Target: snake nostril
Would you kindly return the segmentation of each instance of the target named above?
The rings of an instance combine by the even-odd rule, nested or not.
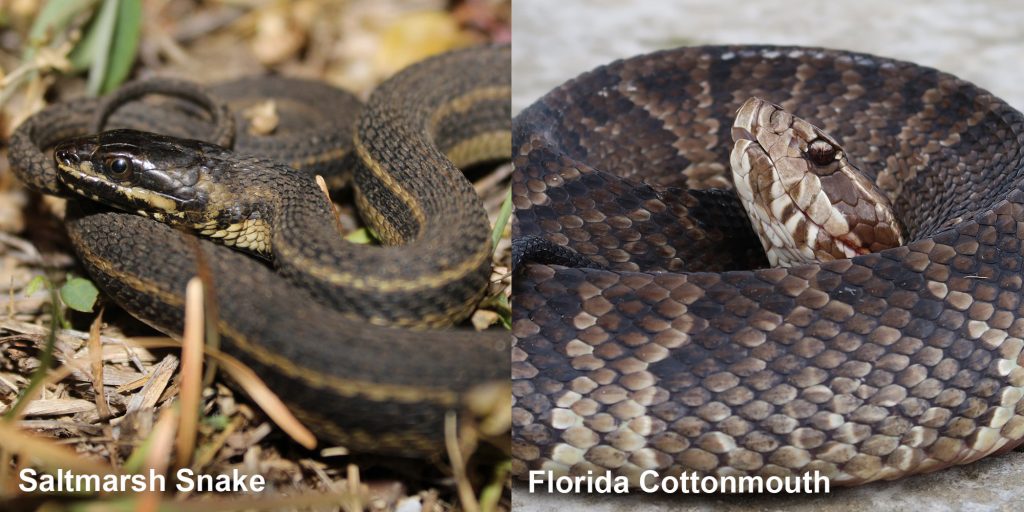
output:
[[[58,147],[55,151],[55,155],[56,159],[63,163],[73,165],[80,163],[80,158],[76,151],[70,148],[64,147]]]

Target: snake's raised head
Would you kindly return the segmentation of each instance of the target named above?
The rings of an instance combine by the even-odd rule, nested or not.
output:
[[[210,145],[197,141],[184,140],[133,130],[115,130],[93,135],[67,140],[55,147],[54,155],[59,177],[64,184],[78,193],[120,208],[149,215],[157,213],[176,217],[196,208],[200,193],[196,187],[204,162],[205,148]]]
[[[850,163],[843,148],[828,134],[804,120],[787,113],[779,106],[758,98],[750,98],[738,110],[732,131],[735,144],[731,156],[731,165],[736,188],[772,265],[789,266],[812,261],[825,261],[851,257],[902,245],[903,238],[889,199],[870,179]]]
[[[66,140],[55,147],[54,156],[59,178],[72,191],[97,201],[174,225],[184,226],[200,233],[261,254],[269,251],[269,238],[266,223],[259,220],[251,199],[223,184],[227,174],[244,172],[226,149],[204,142],[132,130],[112,130],[93,135]]]

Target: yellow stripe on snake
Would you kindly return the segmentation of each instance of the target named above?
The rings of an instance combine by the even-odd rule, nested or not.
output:
[[[66,194],[69,190],[132,213],[98,212],[87,206],[72,209],[66,223],[73,246],[93,279],[127,311],[170,334],[181,333],[185,285],[203,264],[209,268],[219,313],[216,324],[226,351],[251,366],[321,437],[353,450],[430,458],[445,452],[445,420],[454,415],[460,425],[479,424],[481,434],[503,448],[507,444],[508,332],[501,329],[478,332],[466,329],[426,330],[463,321],[488,291],[492,250],[487,216],[472,186],[447,155],[463,165],[509,155],[509,47],[493,46],[453,52],[412,65],[377,88],[363,109],[349,95],[320,83],[281,78],[264,78],[213,87],[214,99],[198,86],[171,81],[136,83],[103,100],[82,99],[48,108],[19,127],[12,140],[11,161],[22,180],[41,192]],[[341,239],[333,209],[310,175],[283,164],[312,166],[308,171],[322,174],[341,159],[353,165],[355,192],[364,217],[386,246],[359,245]],[[231,145],[231,115],[220,99],[244,101],[247,94],[275,99],[283,110],[283,137],[234,137],[234,152],[196,138]],[[151,219],[189,229],[271,259],[278,272],[251,258]],[[194,104],[120,104],[152,92],[182,97]],[[213,128],[185,115],[197,106],[211,114]],[[103,126],[107,116],[114,127],[159,130],[169,136],[120,128],[88,136]]]

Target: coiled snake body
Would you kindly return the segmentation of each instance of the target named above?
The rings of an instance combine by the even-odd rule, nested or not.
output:
[[[691,471],[714,475],[795,475],[816,471],[845,486],[929,471],[1014,448],[1024,437],[1024,306],[1022,302],[1024,219],[1024,116],[985,90],[935,69],[868,55],[812,48],[741,46],[681,48],[620,61],[583,75],[553,90],[513,120],[515,238],[540,237],[603,269],[524,262],[514,278],[513,417],[514,472],[546,469],[558,474],[617,473],[636,483],[642,470],[655,469],[662,475]],[[829,133],[889,198],[905,229],[906,245],[853,258],[770,269],[733,195],[696,189],[727,188],[733,117],[742,103],[754,95],[775,103]]]
[[[209,270],[219,311],[215,325],[227,351],[253,368],[321,437],[358,451],[430,458],[444,451],[446,418],[480,422],[480,434],[501,444],[507,439],[508,334],[500,331],[398,329],[394,326],[450,325],[466,317],[485,293],[490,271],[491,243],[486,215],[470,184],[454,165],[508,155],[509,47],[490,46],[454,52],[413,65],[377,88],[355,124],[349,110],[359,102],[325,85],[286,79],[264,79],[216,88],[220,95],[264,93],[282,103],[299,102],[300,112],[289,117],[301,130],[282,137],[240,139],[236,154],[214,144],[134,131],[116,130],[90,136],[120,102],[150,92],[168,93],[197,103],[217,121],[230,119],[229,111],[194,85],[162,86],[144,82],[124,88],[111,100],[84,100],[52,106],[27,120],[12,137],[10,162],[22,180],[39,191],[61,195],[70,191],[257,251],[273,250],[276,267],[293,279],[289,283],[257,261],[136,214],[87,211],[68,216],[70,241],[93,278],[127,311],[171,334],[182,332],[185,283],[205,266]],[[322,173],[325,162],[353,161],[359,206],[387,247],[359,246],[341,241],[331,207],[309,175],[302,175],[278,161]],[[188,116],[190,106],[126,106],[111,118],[112,125],[229,143],[227,122],[205,127]],[[45,151],[69,136],[58,152]]]

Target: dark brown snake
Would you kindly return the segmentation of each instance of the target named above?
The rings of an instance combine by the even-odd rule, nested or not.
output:
[[[132,213],[94,212],[92,208],[72,209],[66,223],[73,247],[94,280],[124,309],[173,336],[182,331],[185,285],[204,265],[208,268],[219,313],[213,322],[225,350],[250,366],[320,437],[357,451],[430,458],[445,452],[445,422],[456,418],[460,427],[476,424],[482,437],[504,446],[507,442],[509,336],[505,330],[412,330],[395,326],[448,326],[467,317],[487,291],[492,253],[489,221],[477,195],[456,166],[509,154],[509,46],[485,46],[447,53],[412,65],[379,86],[355,119],[356,99],[327,85],[282,78],[251,79],[212,88],[213,96],[200,86],[176,81],[134,83],[104,100],[79,99],[49,107],[23,123],[12,137],[10,160],[21,181],[43,193],[86,196]],[[351,163],[359,208],[385,246],[358,245],[341,239],[331,206],[311,176],[339,162]],[[274,98],[284,119],[272,137],[234,137],[234,151],[193,139],[203,138],[231,146],[231,112],[223,103],[229,100],[238,107]],[[272,243],[275,271],[255,260],[150,219],[165,220],[240,247],[265,251]],[[117,109],[122,102],[153,92],[167,93],[195,103],[129,104]],[[109,127],[143,129],[167,135],[118,129],[91,136],[115,109]],[[207,112],[213,123],[194,118]]]
[[[739,46],[680,48],[620,61],[591,71],[555,89],[517,116],[513,123],[515,238],[543,247],[541,262],[523,261],[513,282],[513,471],[520,476],[537,469],[575,475],[612,471],[636,484],[642,471],[653,468],[663,475],[693,472],[709,475],[796,475],[817,471],[843,486],[894,478],[969,462],[1016,447],[1024,437],[1024,304],[1022,300],[1024,249],[1024,115],[983,89],[935,69],[869,55],[814,48]],[[888,195],[905,230],[906,245],[854,258],[770,269],[733,195],[696,189],[729,187],[730,128],[739,105],[754,95],[778,104],[833,136],[847,154]],[[542,263],[554,254],[577,268]]]

